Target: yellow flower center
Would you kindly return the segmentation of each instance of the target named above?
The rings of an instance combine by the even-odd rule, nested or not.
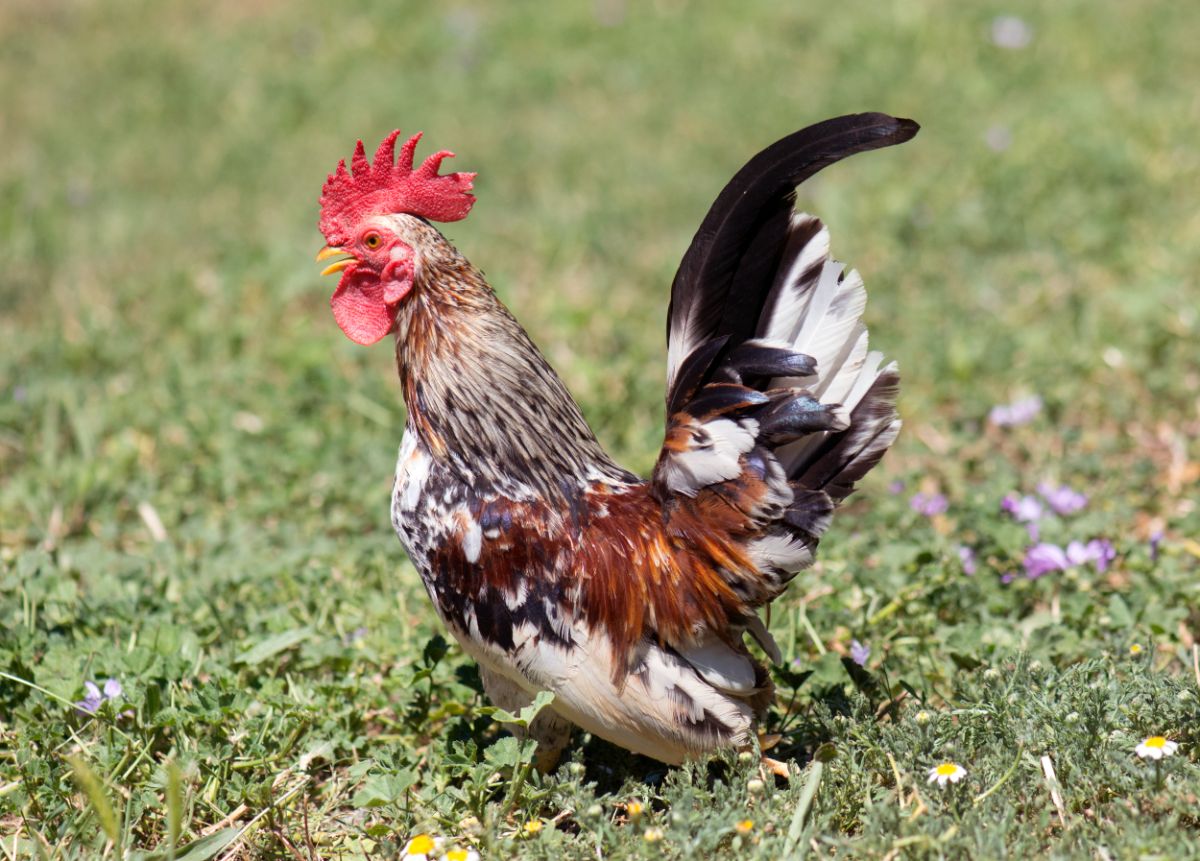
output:
[[[1146,747],[1159,749],[1164,748],[1167,741],[1166,737],[1159,736],[1155,736],[1146,739],[1144,743]]]
[[[524,830],[527,834],[535,834],[541,831],[543,826],[541,821],[535,819],[528,822],[523,826]]]
[[[643,805],[639,802],[634,801],[629,803],[626,808],[627,814],[632,818],[637,818],[643,813]]]
[[[453,849],[445,854],[446,861],[465,861],[468,857],[468,851],[464,849]]]
[[[938,776],[942,776],[949,777],[954,775],[958,772],[959,768],[955,763],[943,763],[936,767],[936,772]]]
[[[406,854],[411,854],[415,855],[428,854],[435,848],[435,844],[432,838],[426,834],[419,834],[411,839],[406,850]]]
[[[754,826],[753,820],[747,819],[737,823],[735,827],[738,833],[742,834],[746,834],[753,830]]]

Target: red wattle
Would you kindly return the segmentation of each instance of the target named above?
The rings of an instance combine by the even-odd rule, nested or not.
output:
[[[385,287],[374,273],[351,267],[344,272],[337,288],[331,298],[331,307],[336,321],[345,334],[353,341],[364,346],[377,342],[390,332],[394,323],[394,316],[385,295]]]
[[[411,290],[413,286],[413,269],[411,261],[411,250],[406,244],[404,248],[408,251],[408,256],[404,258],[390,262],[382,271],[381,278],[383,285],[383,298],[386,303],[393,306],[400,302]]]
[[[397,304],[406,297],[413,287],[413,282],[411,277],[406,278],[397,278],[383,283],[385,302],[389,305],[393,306]]]

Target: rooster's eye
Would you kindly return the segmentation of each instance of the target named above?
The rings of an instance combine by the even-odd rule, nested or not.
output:
[[[382,242],[380,235],[377,233],[373,232],[366,235],[363,240],[364,245],[369,249],[373,250],[378,248]]]

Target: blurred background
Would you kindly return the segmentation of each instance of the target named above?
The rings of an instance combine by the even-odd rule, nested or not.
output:
[[[446,147],[458,153],[450,169],[478,171],[476,209],[444,231],[488,277],[574,391],[601,439],[623,463],[645,473],[661,444],[666,302],[676,264],[715,194],[752,153],[797,128],[837,114],[873,109],[916,119],[923,129],[913,143],[841,162],[800,189],[799,205],[827,220],[835,254],[865,276],[873,346],[901,362],[905,433],[854,504],[884,511],[875,528],[890,537],[916,528],[905,497],[889,496],[888,485],[946,493],[987,521],[1005,490],[1054,477],[1087,489],[1110,536],[1195,535],[1200,425],[1200,4],[1164,0],[739,2],[411,3],[243,0],[4,0],[0,10],[0,552],[3,594],[0,642],[0,665],[71,701],[86,677],[156,678],[164,699],[183,693],[198,668],[269,698],[276,661],[233,656],[270,631],[368,631],[369,660],[408,662],[437,626],[388,526],[387,501],[404,414],[389,346],[361,349],[342,336],[327,307],[334,280],[318,278],[317,197],[325,177],[361,136],[370,148],[391,128],[427,133],[418,156]],[[878,542],[868,519],[835,524],[823,572],[847,584]],[[314,646],[298,667],[321,679],[367,660],[337,646]],[[1042,599],[992,591],[995,644]],[[1028,425],[1011,431],[987,420],[994,407],[1032,397],[1043,405]],[[821,638],[843,635],[865,597],[814,614]],[[899,651],[943,629],[949,610],[886,634]],[[874,587],[885,602],[913,573],[884,560]],[[1019,565],[1021,528],[1014,540],[985,570]],[[345,696],[408,697],[361,680]],[[0,705],[27,706],[25,689],[0,689]],[[807,649],[793,616],[788,657]],[[1162,602],[1178,609],[1190,579]]]
[[[0,536],[7,559],[74,540],[133,567],[166,534],[203,571],[220,547],[289,547],[302,558],[321,540],[360,539],[384,559],[397,556],[385,507],[403,414],[390,348],[360,349],[341,336],[327,308],[333,280],[317,277],[317,196],[325,176],[361,136],[371,146],[392,127],[426,131],[424,147],[456,150],[455,168],[479,171],[477,208],[445,231],[487,275],[561,373],[618,459],[646,471],[661,441],[664,323],[669,286],[677,261],[715,194],[750,154],[801,125],[866,108],[916,118],[924,128],[912,144],[840,163],[801,189],[798,202],[830,223],[835,254],[865,274],[874,346],[901,361],[906,431],[878,478],[915,476],[937,489],[1024,468],[1055,472],[1064,456],[1093,489],[1161,521],[1191,519],[1199,382],[1196,272],[1200,261],[1199,11],[1183,3],[906,2],[821,4],[658,2],[365,4],[333,15],[324,3],[8,1],[1,12],[0,179]],[[1016,442],[997,439],[986,419],[992,406],[1034,395],[1045,401],[1039,425]]]
[[[864,271],[877,346],[900,359],[906,373],[905,413],[918,423],[939,407],[964,420],[983,416],[989,403],[1032,388],[1096,423],[1139,402],[1157,412],[1181,373],[1195,374],[1195,271],[1200,249],[1196,12],[1173,3],[942,3],[744,4],[598,1],[590,4],[366,3],[334,15],[322,4],[255,2],[165,3],[10,0],[0,14],[4,80],[0,201],[3,421],[0,459],[9,475],[30,457],[69,459],[80,444],[133,445],[133,432],[200,454],[241,410],[261,419],[260,440],[325,433],[356,397],[398,416],[388,350],[360,351],[340,338],[325,308],[330,285],[316,278],[316,197],[323,179],[359,136],[372,144],[393,127],[427,132],[426,146],[456,150],[458,169],[478,170],[479,207],[446,232],[488,275],[577,393],[607,444],[645,468],[657,443],[666,298],[673,268],[717,190],[751,153],[797,127],[840,113],[874,108],[917,119],[924,128],[916,143],[839,166],[802,189],[799,202],[830,222],[836,255]],[[30,436],[30,413],[65,397],[100,423],[71,437]],[[340,458],[372,458],[349,475],[387,477],[387,445],[337,445]],[[309,376],[353,380],[319,399]]]
[[[371,146],[391,128],[426,131],[425,147],[456,150],[455,168],[479,171],[477,210],[445,231],[485,272],[568,381],[609,447],[644,470],[659,443],[664,319],[670,279],[689,238],[720,187],[752,152],[803,124],[868,108],[916,118],[924,129],[914,144],[836,166],[802,189],[798,201],[831,224],[835,254],[865,274],[875,346],[898,358],[905,372],[906,452],[929,447],[922,422],[979,423],[992,404],[1033,392],[1045,397],[1052,415],[1091,430],[1124,418],[1195,417],[1200,165],[1197,12],[1173,2],[955,3],[932,0],[838,5],[599,0],[585,4],[364,3],[336,14],[319,3],[9,1],[0,12],[3,79],[0,176],[1,448],[6,512],[20,496],[30,506],[3,526],[10,541],[44,528],[52,498],[80,517],[113,518],[114,509],[92,510],[99,487],[61,487],[131,457],[142,460],[109,502],[188,479],[165,465],[214,474],[219,496],[245,504],[245,477],[269,466],[307,484],[314,457],[365,498],[379,498],[402,415],[387,348],[363,351],[341,338],[326,308],[333,281],[316,277],[316,198],[325,175],[361,136]],[[351,424],[382,423],[363,438]]]
[[[912,144],[839,163],[800,189],[799,205],[822,216],[832,228],[834,254],[865,274],[874,346],[901,362],[906,431],[874,480],[874,495],[899,476],[933,489],[1072,471],[1099,495],[1138,509],[1140,531],[1192,521],[1200,380],[1196,274],[1200,260],[1200,40],[1200,11],[1174,2],[953,3],[937,0],[826,4],[657,2],[364,4],[337,14],[315,3],[8,1],[0,12],[0,138],[0,516],[6,560],[75,540],[140,571],[145,549],[168,542],[204,572],[225,547],[246,550],[249,583],[267,546],[308,558],[319,541],[397,559],[385,509],[404,414],[388,346],[362,350],[340,335],[327,307],[334,280],[318,278],[317,196],[325,176],[361,136],[371,146],[391,128],[427,132],[420,153],[453,148],[455,169],[478,170],[476,210],[444,230],[484,272],[564,377],[617,459],[646,472],[661,442],[665,312],[673,269],[717,191],[752,153],[796,128],[836,114],[873,109],[918,119],[923,130]],[[986,419],[994,405],[1041,397],[1040,420],[1024,436],[999,438]],[[176,560],[165,568],[185,586],[191,581]]]

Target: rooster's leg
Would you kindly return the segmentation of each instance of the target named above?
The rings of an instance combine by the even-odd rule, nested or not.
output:
[[[536,741],[538,746],[534,756],[534,765],[541,773],[548,773],[556,767],[563,751],[570,742],[573,725],[549,708],[544,708],[534,719],[527,728],[512,726],[513,735],[520,739],[531,738]],[[486,693],[494,705],[515,714],[532,703],[533,696],[502,675],[481,667],[481,676]]]
[[[765,780],[768,773],[788,781],[791,777],[791,773],[786,762],[782,762],[767,756],[767,752],[776,746],[783,737],[778,734],[772,734],[760,733],[758,739],[758,747],[760,759],[759,768],[761,777]]]

